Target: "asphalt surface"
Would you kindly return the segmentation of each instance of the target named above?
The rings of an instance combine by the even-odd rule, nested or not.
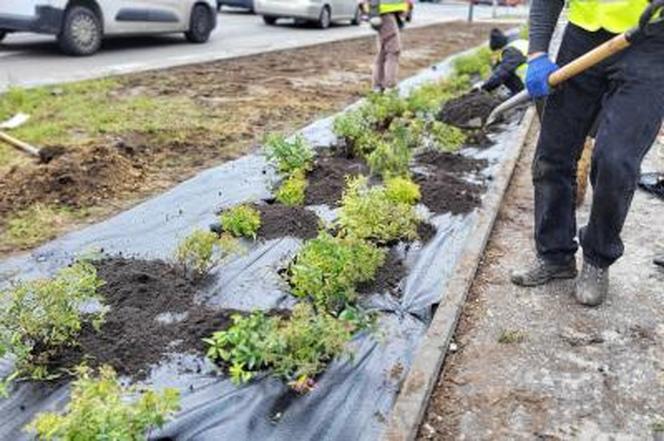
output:
[[[251,15],[240,10],[224,10],[219,14],[219,25],[208,43],[201,45],[190,44],[180,35],[145,37],[119,38],[106,40],[100,52],[91,57],[79,58],[65,56],[60,53],[53,36],[26,34],[10,34],[0,45],[0,91],[13,86],[31,86],[57,83],[194,63],[254,54],[274,50],[291,48],[374,34],[368,25],[356,26],[340,24],[326,30],[297,26],[287,21],[279,22],[278,26],[266,26],[260,16]],[[468,12],[467,3],[445,4],[417,4],[412,26],[423,26],[435,23],[466,19]],[[492,8],[488,6],[475,7],[475,18],[486,19],[491,18]],[[512,17],[516,14],[523,14],[523,9],[499,8],[499,17]]]

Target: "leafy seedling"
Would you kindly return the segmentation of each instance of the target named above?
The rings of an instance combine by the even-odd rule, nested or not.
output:
[[[260,214],[258,210],[248,205],[239,205],[223,212],[220,219],[223,230],[235,237],[245,237],[255,239],[261,224]]]
[[[410,179],[401,177],[394,177],[386,180],[384,184],[385,186],[386,197],[392,202],[398,204],[402,204],[413,205],[420,201],[421,195],[419,186]]]
[[[429,129],[429,133],[436,148],[442,151],[452,153],[457,151],[467,142],[467,136],[461,129],[444,123],[439,121],[433,121]]]
[[[195,229],[192,233],[182,240],[177,248],[175,256],[176,261],[181,265],[185,273],[195,279],[200,279],[205,277],[211,270],[222,262],[232,254],[238,250],[239,246],[237,240],[227,234],[223,234],[221,238],[212,232],[199,229]]]
[[[471,77],[475,76],[486,77],[491,73],[492,53],[488,47],[483,47],[468,55],[460,56],[455,59],[454,64],[454,68],[456,76],[461,76],[466,75]]]
[[[305,193],[308,183],[304,174],[302,171],[295,172],[282,183],[281,187],[277,190],[276,197],[277,201],[288,206],[298,206],[304,204],[305,197]]]
[[[279,172],[286,175],[290,175],[297,171],[305,172],[310,170],[313,163],[314,151],[304,138],[299,135],[295,136],[292,141],[287,140],[283,135],[273,134],[266,137],[265,144],[265,150],[267,158],[276,165]]]

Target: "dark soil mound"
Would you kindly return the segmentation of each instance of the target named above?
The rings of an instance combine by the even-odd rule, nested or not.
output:
[[[230,317],[235,311],[215,311],[194,303],[194,296],[197,289],[194,283],[183,277],[182,272],[170,264],[160,261],[149,261],[119,258],[113,258],[95,262],[99,277],[106,282],[100,291],[110,309],[99,332],[86,324],[79,337],[80,346],[66,349],[53,359],[51,369],[72,367],[84,360],[91,366],[110,365],[121,375],[128,375],[138,379],[143,378],[149,373],[150,366],[156,364],[168,353],[204,351],[204,344],[201,339],[230,326]]]
[[[305,239],[315,238],[318,232],[319,220],[318,216],[313,212],[302,207],[289,207],[284,205],[273,203],[275,204],[255,205],[256,209],[259,210],[261,217],[261,226],[257,234],[259,238],[267,240],[286,236],[290,236]]]
[[[459,154],[443,152],[436,150],[428,150],[418,155],[415,159],[418,165],[434,167],[443,172],[455,174],[475,173],[479,172],[488,166],[488,161],[481,159],[477,159]]]
[[[375,279],[369,282],[361,284],[358,288],[358,293],[367,295],[377,293],[383,293],[388,292],[397,298],[401,297],[401,291],[398,285],[406,275],[406,268],[402,259],[396,251],[392,249],[387,254],[385,262],[382,267],[378,269]]]
[[[453,175],[444,173],[438,173],[430,175],[416,174],[413,180],[420,185],[422,196],[422,202],[432,211],[436,213],[444,213],[461,214],[470,212],[481,204],[481,196],[485,190],[484,186],[472,183]]]
[[[437,230],[435,226],[430,223],[426,222],[420,222],[418,225],[417,231],[420,241],[425,244],[431,240],[436,234]]]
[[[439,113],[438,118],[441,122],[460,127],[466,126],[471,120],[479,118],[484,123],[493,109],[501,103],[501,100],[489,93],[484,91],[478,91],[469,93],[455,99],[450,100],[445,103]]]
[[[332,207],[338,206],[345,187],[346,180],[346,176],[355,176],[369,173],[369,169],[362,159],[356,158],[351,158],[341,155],[328,155],[319,157],[313,170],[308,176],[309,184],[306,192],[305,203],[308,205],[328,205]]]

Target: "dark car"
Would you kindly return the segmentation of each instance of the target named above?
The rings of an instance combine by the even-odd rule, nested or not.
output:
[[[242,8],[248,9],[249,11],[254,12],[254,0],[217,0],[217,9],[220,10],[222,6],[226,6]]]

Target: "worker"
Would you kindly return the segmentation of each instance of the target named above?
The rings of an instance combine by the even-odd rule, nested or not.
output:
[[[490,34],[489,47],[496,56],[498,62],[494,65],[492,73],[488,80],[480,84],[477,88],[490,92],[504,84],[513,96],[524,89],[524,83],[526,75],[527,65],[528,41],[524,39],[517,39],[510,42],[508,37],[499,29],[493,29]]]
[[[380,92],[397,87],[399,59],[401,50],[400,29],[403,25],[402,14],[407,13],[408,7],[406,0],[369,0],[364,4],[368,5],[371,26],[378,31],[378,53],[374,65],[372,86],[374,90]]]
[[[636,41],[623,52],[606,60],[594,68],[571,79],[564,86],[551,91],[547,78],[561,66],[584,54],[618,34],[638,25],[639,18],[648,5],[648,0],[569,0],[567,25],[556,64],[547,56],[551,37],[564,4],[564,0],[532,0],[530,16],[529,55],[526,86],[533,98],[548,96],[533,165],[533,179],[535,191],[535,239],[538,258],[533,265],[512,274],[512,282],[522,286],[539,286],[556,279],[569,279],[577,277],[575,254],[577,250],[575,204],[575,169],[581,149],[601,106],[590,180],[594,190],[591,211],[587,225],[579,231],[579,239],[583,252],[583,265],[575,287],[575,299],[583,305],[594,306],[601,304],[607,296],[609,283],[609,267],[623,255],[624,247],[620,235],[636,187],[641,161],[655,140],[664,116],[664,89],[661,82],[664,69],[664,38],[659,23],[657,33]]]

